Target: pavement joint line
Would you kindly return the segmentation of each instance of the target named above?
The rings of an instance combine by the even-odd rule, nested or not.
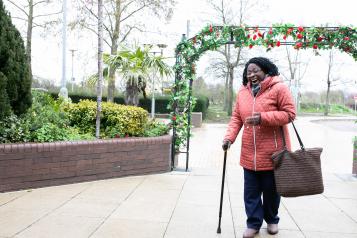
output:
[[[283,202],[282,200],[281,203],[287,212],[290,217],[293,221],[294,223],[297,227],[303,236],[306,238],[306,236],[300,226],[299,226],[294,218]]]
[[[339,197],[327,196],[328,198],[333,199],[346,200],[350,200],[357,201],[357,198],[343,198]]]
[[[330,198],[323,194],[322,194],[328,201],[330,203],[341,212],[350,219],[356,223],[357,223],[357,221],[352,217],[348,214],[336,204],[332,201],[331,202]]]
[[[86,187],[80,191],[76,194],[70,197],[69,199],[62,203],[58,206],[49,211],[26,227],[15,233],[12,237],[14,237],[20,234],[32,226],[37,223],[44,218],[48,216],[52,213],[66,204],[70,201],[72,200],[86,190],[90,187],[93,186],[93,182],[91,185]]]
[[[232,223],[233,225],[234,237],[237,237],[236,231],[235,227],[236,227],[234,220],[233,210],[232,205],[231,199],[231,195],[229,187],[229,173],[227,173],[227,189],[228,193],[229,205],[231,212]]]
[[[104,218],[88,237],[89,238],[93,236],[99,229],[112,215],[122,204],[124,202],[128,200],[128,199],[138,188],[147,178],[147,176],[145,176],[145,177],[141,182],[137,184],[131,192],[126,196],[124,200],[117,205],[109,214],[105,217]]]
[[[25,193],[23,193],[23,194],[16,197],[2,204],[0,204],[0,208],[1,207],[18,199],[24,196],[30,192],[30,190],[29,190]]]
[[[182,193],[183,190],[186,183],[188,179],[192,174],[190,173],[189,172],[188,177],[187,175],[183,184],[179,195],[176,201],[175,207],[174,208],[172,212],[168,222],[167,223],[165,230],[162,237],[163,238],[166,236],[167,230],[169,226],[172,219],[173,215],[174,214],[178,203],[181,197]]]

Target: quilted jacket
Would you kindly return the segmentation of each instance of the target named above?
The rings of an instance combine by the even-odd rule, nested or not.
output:
[[[242,86],[238,91],[234,110],[224,139],[227,139],[233,143],[243,126],[242,143],[240,161],[241,166],[247,169],[258,171],[267,170],[272,170],[273,166],[271,156],[274,152],[283,148],[283,143],[280,126],[283,126],[287,147],[290,151],[290,140],[287,126],[289,119],[294,120],[296,115],[294,103],[290,92],[287,86],[276,76],[267,78],[261,82],[261,89],[254,98],[250,85]],[[250,116],[255,112],[260,112],[261,116],[261,123],[256,126],[245,124],[245,119]]]

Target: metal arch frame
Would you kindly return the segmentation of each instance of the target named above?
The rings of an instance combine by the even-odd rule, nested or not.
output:
[[[189,87],[189,93],[187,101],[188,110],[187,123],[187,132],[188,130],[186,141],[186,151],[179,151],[178,153],[186,153],[186,172],[188,171],[189,157],[190,140],[191,122],[191,106],[192,88],[192,84],[193,80],[190,78]],[[174,169],[175,145],[177,135],[176,132],[176,123],[174,119],[172,124],[173,130],[171,150],[171,170]],[[278,28],[282,28],[284,27],[274,26],[269,27],[267,26],[245,26],[246,29],[251,30],[264,30],[263,36],[267,30]],[[313,28],[322,29],[326,29],[329,31],[336,31],[340,29],[340,27],[305,27],[304,25],[303,29]],[[178,81],[182,80],[181,76],[176,70],[175,75],[175,80],[174,93],[175,95],[178,89],[176,85]],[[234,45],[239,42],[234,41],[234,35],[233,31],[230,31],[230,40],[221,45],[234,44]],[[175,99],[173,102],[173,117],[178,113],[177,108],[177,102]],[[279,44],[284,45],[294,45],[298,42],[294,41],[284,41]],[[177,66],[180,60],[176,47],[175,55],[176,61]],[[215,29],[223,29],[223,26],[214,26]],[[188,39],[188,41],[192,41],[197,35]],[[306,42],[306,35],[304,37],[301,42]],[[292,26],[293,29],[299,29],[295,26]],[[185,39],[185,34],[183,34],[183,39]],[[327,43],[319,43],[322,44],[329,44]],[[182,42],[177,45],[179,46]]]

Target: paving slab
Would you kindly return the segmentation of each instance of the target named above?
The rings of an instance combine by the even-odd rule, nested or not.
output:
[[[136,220],[111,218],[106,221],[99,229],[94,232],[91,238],[156,238],[163,237],[165,230],[168,224],[163,222],[158,222],[143,220]]]
[[[62,215],[51,215],[29,227],[25,230],[19,234],[14,237],[19,238],[64,238],[64,237],[68,238],[89,237],[92,232],[98,227],[102,220],[103,219],[98,218],[94,218],[82,217],[78,218],[77,216]]]

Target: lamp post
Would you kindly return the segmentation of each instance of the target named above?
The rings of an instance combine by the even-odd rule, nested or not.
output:
[[[72,49],[70,49],[72,58],[71,66],[72,68],[71,82],[72,86],[71,84],[72,88],[72,94],[73,92],[73,85],[75,80],[74,75],[74,64],[73,66],[74,60],[74,52],[78,50]]]
[[[152,95],[151,112],[151,118],[153,119],[155,116],[155,79],[157,70],[155,68],[154,74],[152,78]],[[158,44],[156,45],[160,48],[160,52],[150,52],[154,54],[154,58],[156,53],[160,53],[162,57],[163,55],[163,49],[167,47],[167,45],[165,44]]]
[[[66,30],[67,20],[67,11],[66,13],[67,5],[67,0],[63,0],[62,6],[63,14],[62,34],[62,74],[61,87],[59,95],[65,98],[68,98],[68,91],[66,87],[66,34],[67,28]]]

